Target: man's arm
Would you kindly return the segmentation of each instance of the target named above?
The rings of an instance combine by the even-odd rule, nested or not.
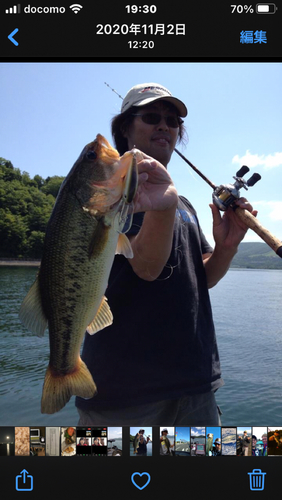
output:
[[[244,237],[248,228],[236,215],[233,209],[229,208],[221,217],[220,210],[213,204],[210,205],[212,211],[213,219],[213,232],[215,243],[215,247],[212,254],[203,254],[203,260],[206,272],[208,288],[211,288],[219,282],[229,269],[231,262],[238,250],[238,246]],[[253,209],[249,202],[243,198],[241,198],[236,202],[238,206],[249,211],[255,216],[257,215],[257,211],[253,211]]]
[[[173,236],[173,232],[175,213],[177,203],[166,210],[160,211],[150,211],[145,213],[143,222],[139,233],[135,236],[130,237],[134,257],[128,260],[135,273],[141,278],[148,281],[153,281],[160,275],[169,258],[171,252]]]
[[[207,279],[208,288],[214,287],[224,276],[227,272],[230,266],[232,260],[234,256],[237,252],[237,249],[226,251],[215,246],[213,253],[203,254],[203,261],[205,268]]]
[[[145,212],[143,222],[139,232],[136,236],[129,237],[131,242],[134,257],[128,261],[137,275],[141,278],[148,281],[153,281],[159,276],[167,262],[170,255],[172,246],[174,222],[178,199],[177,192],[171,178],[164,166],[146,155],[142,154],[143,158],[138,164],[138,169],[139,177],[137,194],[134,200],[135,212]]]

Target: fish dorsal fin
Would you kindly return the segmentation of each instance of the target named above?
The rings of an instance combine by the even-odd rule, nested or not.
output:
[[[31,287],[28,293],[24,299],[19,312],[19,317],[24,326],[32,332],[38,336],[42,337],[48,325],[48,322],[43,310],[38,277],[37,277],[35,281]]]
[[[111,325],[113,321],[113,316],[107,301],[106,297],[104,296],[101,303],[96,315],[95,316],[92,322],[88,325],[87,330],[87,332],[91,335],[92,335],[106,327]]]
[[[133,253],[132,248],[130,242],[128,238],[125,234],[121,233],[119,236],[117,244],[116,252],[114,253],[123,255],[127,258],[133,258]]]

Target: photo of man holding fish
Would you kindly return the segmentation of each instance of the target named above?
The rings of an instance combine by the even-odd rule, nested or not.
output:
[[[236,109],[227,97],[239,87],[247,68],[250,89],[259,76],[260,65],[239,66],[227,65],[105,65],[83,65],[90,87],[86,94],[79,93],[72,109],[75,124],[94,89],[91,111],[81,127],[69,125],[62,110],[64,134],[52,129],[56,114],[48,99],[42,110],[40,93],[35,107],[38,122],[44,114],[48,119],[48,148],[56,157],[50,162],[41,153],[46,124],[39,133],[32,118],[28,120],[29,128],[16,149],[11,130],[5,132],[3,156],[14,161],[14,168],[3,165],[3,202],[7,203],[6,214],[21,215],[26,233],[18,233],[23,224],[11,225],[11,235],[27,234],[21,248],[33,248],[28,237],[40,237],[41,245],[38,257],[17,253],[19,261],[11,260],[12,242],[8,237],[11,265],[1,267],[2,313],[1,334],[2,348],[1,418],[4,425],[12,412],[14,425],[29,426],[31,414],[37,425],[109,426],[146,425],[220,426],[218,404],[223,412],[221,422],[231,426],[235,416],[242,422],[246,411],[248,424],[260,425],[263,413],[253,386],[257,381],[266,398],[265,413],[274,400],[273,415],[281,414],[279,394],[278,374],[280,309],[275,285],[267,284],[267,278],[281,282],[279,272],[237,270],[238,258],[249,243],[241,244],[235,259],[231,260],[246,229],[229,209],[223,214],[212,205],[210,188],[194,175],[177,152],[183,151],[214,180],[230,178],[234,172],[233,158],[239,156],[238,163],[255,167],[251,159],[241,156],[248,146],[254,151],[259,140],[253,129],[252,143],[239,118],[246,102]],[[75,65],[5,65],[7,106],[16,108],[13,98],[23,77],[27,88],[38,88],[32,76],[44,70],[43,90],[52,84],[52,92],[60,102],[60,110],[68,109],[69,101],[62,90],[68,80],[72,82],[70,93],[80,86]],[[238,354],[237,347],[256,343],[263,378]],[[246,409],[234,398],[242,389],[255,399]],[[272,178],[280,169],[273,169],[266,175],[273,194],[280,181]],[[261,183],[253,206],[263,212]],[[265,340],[272,330],[277,341],[273,350]],[[271,120],[274,107],[264,106],[274,130],[280,127]],[[269,80],[279,82],[278,68],[273,67]],[[256,97],[248,100],[250,116],[256,109]],[[185,80],[178,82],[171,68],[185,74]],[[105,81],[115,86],[124,98],[108,90]],[[18,127],[24,130],[26,115],[22,109]],[[207,88],[217,99],[202,98]],[[208,87],[204,77],[208,71],[213,84]],[[223,83],[225,73],[232,88],[232,92]],[[54,178],[58,189],[48,191]],[[256,236],[250,230],[243,242]],[[118,69],[115,79],[111,79],[112,68]],[[123,68],[133,70],[129,79]],[[136,81],[159,82],[136,85]],[[31,174],[20,174],[18,166]],[[231,261],[231,269],[215,284],[228,268]],[[14,82],[13,94],[10,90],[9,81]],[[28,156],[33,147],[37,150],[33,156]],[[214,212],[214,239],[211,231]],[[273,352],[277,358],[269,364]],[[101,68],[99,80],[94,77]],[[59,137],[62,147],[55,142]]]

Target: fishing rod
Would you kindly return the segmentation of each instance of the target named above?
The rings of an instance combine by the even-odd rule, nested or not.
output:
[[[265,228],[262,225],[255,216],[253,216],[251,212],[238,206],[236,202],[240,197],[240,188],[248,189],[248,187],[254,186],[261,178],[261,176],[255,172],[247,182],[243,177],[249,170],[248,166],[243,165],[233,178],[236,181],[232,184],[221,185],[217,186],[212,182],[180,152],[175,147],[174,151],[202,178],[212,187],[213,191],[212,195],[213,203],[222,211],[226,211],[230,206],[238,217],[243,222],[251,229],[276,252],[277,255],[282,258],[282,242]]]
[[[247,182],[243,177],[249,170],[248,166],[243,165],[233,178],[236,181],[232,184],[227,184],[218,186],[211,181],[176,148],[173,150],[213,189],[212,197],[213,203],[222,211],[226,211],[230,206],[236,215],[246,226],[254,231],[264,242],[270,246],[281,259],[282,257],[282,242],[263,226],[256,217],[252,215],[249,211],[238,206],[236,202],[240,197],[240,189],[243,188],[248,190],[248,187],[254,186],[261,178],[261,176],[255,172]],[[123,100],[122,96],[106,82],[104,82],[113,92],[117,94],[119,98]]]

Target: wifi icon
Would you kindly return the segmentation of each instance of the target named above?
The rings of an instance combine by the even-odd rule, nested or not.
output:
[[[83,6],[79,4],[72,4],[72,5],[68,7],[76,14],[83,8]]]

